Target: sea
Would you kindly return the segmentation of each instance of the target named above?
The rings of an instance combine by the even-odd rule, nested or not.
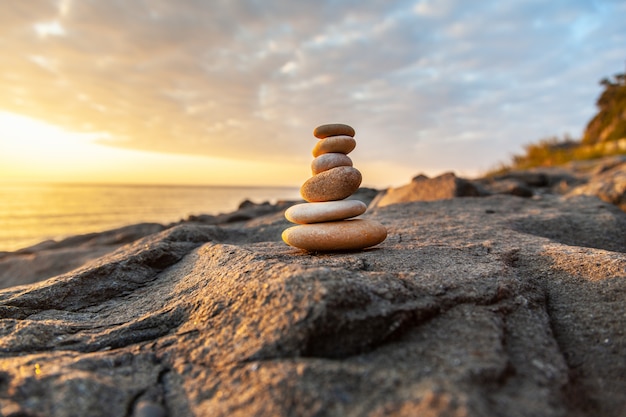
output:
[[[150,222],[166,224],[184,219],[191,215],[227,213],[236,210],[241,202],[248,200],[258,203],[266,202],[275,203],[281,200],[300,200],[298,187],[195,186],[162,185],[52,184],[38,184],[30,183],[14,184],[0,183],[0,251],[13,251],[31,246],[46,240],[58,240],[75,235],[103,231],[137,223]]]

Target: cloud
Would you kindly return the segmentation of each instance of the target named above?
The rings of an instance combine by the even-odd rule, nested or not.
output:
[[[289,2],[284,0],[252,1],[202,1],[198,0],[129,2],[124,0],[60,1],[12,2],[0,19],[0,41],[3,51],[0,61],[0,108],[40,118],[76,130],[109,133],[101,140],[113,146],[170,152],[278,161],[288,158],[307,158],[312,143],[311,131],[317,124],[336,121],[351,123],[358,131],[360,159],[436,170],[487,168],[525,143],[549,135],[569,132],[577,136],[592,115],[598,80],[622,69],[626,32],[620,18],[626,11],[623,2],[552,1],[464,2],[458,0]]]

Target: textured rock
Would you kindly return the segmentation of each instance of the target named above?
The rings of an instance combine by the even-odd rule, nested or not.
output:
[[[371,247],[384,241],[387,235],[387,231],[383,225],[375,221],[359,219],[338,221],[294,226],[285,230],[282,235],[282,239],[288,244],[292,246],[310,251],[333,251],[358,250]]]
[[[281,215],[219,226],[187,223],[147,236],[79,269],[42,282],[0,290],[0,416],[111,416],[149,415],[188,416],[455,416],[622,417],[626,408],[626,213],[594,197],[538,196],[532,199],[504,195],[394,204],[368,211],[366,218],[382,222],[390,232],[387,240],[369,251],[311,255],[284,245],[279,234],[289,224]]]
[[[356,143],[355,139],[349,136],[332,136],[325,139],[319,140],[312,150],[312,154],[314,157],[318,157],[323,154],[330,153],[338,153],[347,154],[356,148]]]
[[[512,180],[521,183],[525,184],[526,186],[539,187],[545,187],[550,185],[550,179],[548,174],[539,170],[532,171],[530,170],[523,170],[521,171],[512,171],[493,177],[494,181],[508,180]]]
[[[602,167],[596,171],[586,184],[578,186],[567,194],[573,196],[578,195],[592,195],[612,204],[614,204],[626,211],[626,161],[620,163],[616,163],[607,167]]]
[[[309,202],[320,202],[344,199],[357,191],[362,180],[361,174],[356,168],[343,166],[325,171],[310,178],[303,184],[300,191],[303,198]]]
[[[520,181],[512,179],[507,179],[493,180],[489,181],[484,181],[480,184],[486,189],[481,192],[481,194],[507,194],[522,197],[532,197],[534,194],[533,188]]]
[[[138,239],[165,230],[165,226],[153,223],[143,223],[120,228],[100,233],[93,233],[70,237],[61,241],[46,241],[34,246],[11,253],[0,253],[0,289],[16,285],[32,283],[73,270],[90,261],[98,258]]]
[[[347,155],[340,153],[325,153],[314,159],[311,164],[311,170],[313,175],[323,172],[336,167],[343,166],[353,166],[353,162]]]
[[[16,285],[33,283],[74,270],[90,261],[112,252],[124,245],[144,237],[161,231],[176,224],[164,225],[153,223],[142,223],[98,233],[92,233],[70,237],[58,242],[50,240],[15,252],[0,252],[0,289]],[[238,210],[232,212],[215,215],[191,215],[183,222],[201,223],[207,225],[239,224],[261,216],[278,213],[282,216],[284,210],[292,205],[302,201],[280,201],[275,204],[267,202],[257,204],[247,200],[242,202]],[[355,197],[369,204],[375,194],[375,190],[369,189],[363,189],[356,193]]]
[[[452,173],[446,173],[435,178],[430,179],[424,176],[415,177],[412,182],[404,186],[388,189],[384,192],[379,194],[371,204],[371,207],[381,207],[402,202],[421,201],[431,201],[443,199],[450,199],[455,197],[474,196],[480,196],[481,194],[477,187],[472,182],[457,177]]]
[[[279,201],[273,205],[269,202],[255,203],[249,200],[244,200],[240,205],[238,210],[228,213],[223,213],[216,215],[191,215],[184,221],[191,222],[197,222],[210,225],[222,225],[232,223],[237,223],[250,220],[262,216],[284,211],[284,210],[299,201]]]
[[[548,167],[539,167],[524,171],[512,171],[497,175],[478,179],[473,183],[487,187],[487,191],[506,192],[506,184],[514,181],[526,186],[532,190],[535,195],[547,194],[594,195],[606,201],[619,206],[620,195],[623,188],[620,172],[626,171],[626,155],[619,155],[595,159],[572,161],[562,166]]]
[[[316,138],[323,139],[330,136],[336,136],[345,135],[353,137],[355,134],[355,130],[351,126],[343,124],[325,124],[315,128],[313,133]]]
[[[338,201],[333,201],[313,203],[305,203],[292,206],[285,211],[285,218],[293,223],[306,224],[330,221],[345,219],[361,215],[366,211],[367,207],[365,203],[357,200],[342,200]]]

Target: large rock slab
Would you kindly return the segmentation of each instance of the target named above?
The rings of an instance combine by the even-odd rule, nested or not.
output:
[[[476,197],[482,195],[480,191],[475,184],[470,181],[458,177],[452,172],[431,178],[421,175],[414,178],[411,183],[400,187],[390,188],[380,193],[371,203],[371,207],[382,207],[394,204],[416,201],[430,201],[460,197],[472,196]]]
[[[77,270],[34,284],[0,290],[0,414],[8,416],[254,416],[623,416],[626,401],[626,213],[593,197],[523,199],[510,196],[395,204],[373,210],[364,217],[382,222],[390,235],[379,247],[361,252],[311,256],[280,242],[280,232],[289,224],[286,220],[266,218],[219,226],[194,223],[180,225],[136,241]]]

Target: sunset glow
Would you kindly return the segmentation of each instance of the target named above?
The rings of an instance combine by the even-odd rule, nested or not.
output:
[[[97,182],[297,185],[307,178],[315,125],[337,122],[351,124],[356,130],[355,165],[362,171],[365,185],[380,187],[403,184],[418,173],[434,175],[449,171],[473,177],[504,161],[531,141],[566,133],[577,138],[594,112],[594,101],[601,90],[597,81],[623,68],[626,30],[620,17],[626,15],[626,3],[603,0],[589,2],[580,0],[530,4],[525,0],[473,2],[420,0],[381,2],[287,2],[283,0],[223,2],[132,2],[48,0],[8,3],[0,16],[0,151],[1,181],[78,181]]]
[[[204,185],[208,184],[231,185],[284,185],[286,181],[281,176],[288,168],[297,174],[306,175],[303,169],[293,164],[278,165],[257,161],[247,161],[208,157],[170,154],[114,148],[96,143],[105,134],[85,134],[69,132],[46,123],[10,113],[0,112],[0,162],[0,182],[55,182],[143,184],[177,184]]]

